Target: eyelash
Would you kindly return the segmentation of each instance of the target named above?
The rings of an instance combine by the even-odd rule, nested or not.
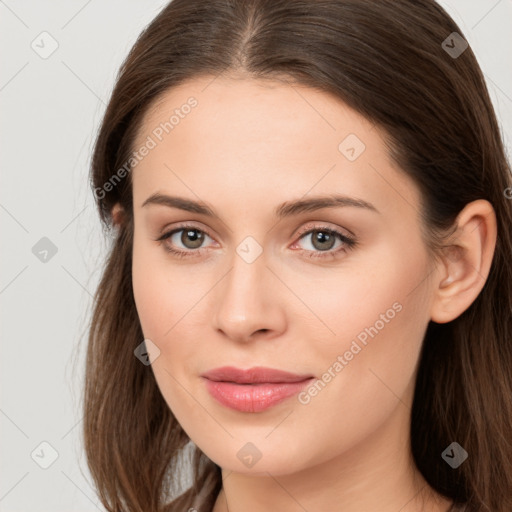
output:
[[[358,243],[355,238],[348,237],[337,230],[324,226],[309,227],[302,231],[298,235],[298,240],[316,231],[335,236],[344,244],[336,250],[318,251],[312,251],[301,249],[300,252],[310,253],[307,257],[311,259],[333,259],[337,257],[340,252],[347,252],[355,248]],[[178,250],[165,243],[165,240],[169,238],[176,233],[187,230],[197,231],[206,235],[213,239],[208,232],[195,226],[187,224],[183,224],[170,231],[163,234],[155,240],[164,246],[164,250],[179,258],[198,257],[202,255],[204,248],[194,249],[190,249],[186,251]]]

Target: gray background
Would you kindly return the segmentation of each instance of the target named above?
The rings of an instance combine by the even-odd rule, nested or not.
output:
[[[103,235],[88,182],[88,169],[94,137],[120,65],[141,30],[165,6],[166,1],[100,0],[19,2],[0,0],[1,73],[0,77],[1,131],[1,158],[0,218],[2,233],[0,288],[1,313],[1,391],[0,414],[1,442],[0,511],[86,511],[103,510],[92,488],[81,445],[81,395],[86,329],[101,262],[108,245],[108,235]],[[512,0],[447,0],[441,2],[461,28],[476,54],[485,75],[502,128],[504,141],[510,158],[512,126]],[[31,46],[37,44],[39,53],[51,49],[52,37],[59,46],[48,58],[42,58]],[[57,252],[53,253],[44,237],[50,240]],[[44,30],[52,36],[39,36]],[[57,456],[52,463],[52,449]]]

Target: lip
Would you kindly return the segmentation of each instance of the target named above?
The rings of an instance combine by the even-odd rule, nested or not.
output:
[[[208,391],[218,402],[227,407],[243,412],[261,412],[277,404],[298,393],[315,378],[311,375],[301,375],[275,369],[263,367],[255,367],[245,370],[233,367],[222,367],[214,369],[202,374]]]

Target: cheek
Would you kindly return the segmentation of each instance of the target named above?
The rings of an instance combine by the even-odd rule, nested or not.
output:
[[[333,425],[333,429],[345,436],[353,436],[353,442],[381,423],[402,400],[406,402],[420,352],[425,330],[428,324],[427,291],[425,282],[427,263],[425,255],[419,250],[415,258],[404,258],[393,249],[386,254],[380,253],[379,264],[367,267],[375,270],[356,275],[347,271],[346,278],[330,284],[326,279],[323,295],[316,296],[314,303],[323,320],[336,334],[329,337],[320,337],[305,356],[305,360],[315,360],[318,380],[299,398],[310,416],[315,416],[313,410],[324,417],[326,425]],[[344,421],[340,427],[340,417]]]
[[[201,290],[198,281],[192,277],[185,267],[170,263],[163,247],[158,246],[156,242],[143,240],[139,241],[135,234],[132,261],[132,282],[134,298],[139,318],[145,337],[152,339],[163,341],[167,338],[171,337],[174,327],[187,312],[200,298]]]
[[[293,308],[294,315],[289,315],[289,326],[303,338],[306,331],[312,347],[318,356],[338,354],[350,349],[351,342],[356,338],[363,347],[373,339],[380,339],[403,332],[408,337],[422,331],[414,328],[428,320],[427,315],[426,287],[421,285],[427,275],[428,260],[420,241],[415,246],[414,253],[405,253],[399,248],[403,245],[397,241],[390,243],[383,239],[369,250],[356,253],[337,267],[314,269],[304,272],[282,266],[279,278],[290,287],[298,301],[290,293],[289,306]],[[393,346],[399,345],[403,337],[399,336]]]
[[[163,397],[172,411],[180,418],[191,415],[193,404],[188,402],[189,398],[186,393],[182,393],[186,378],[183,376],[190,371],[189,361],[199,349],[189,334],[187,339],[187,314],[200,298],[200,291],[196,283],[191,283],[190,274],[176,266],[167,265],[164,249],[137,242],[135,236],[132,264],[132,284],[135,303],[144,338],[152,341],[160,351],[158,357],[152,362],[151,367]],[[186,340],[186,343],[176,343],[177,339]]]
[[[205,346],[205,341],[212,337],[207,331],[211,311],[207,310],[208,292],[213,285],[208,278],[217,276],[207,274],[199,275],[180,265],[170,261],[163,247],[134,243],[132,262],[132,284],[136,307],[144,337],[152,341],[159,348],[159,355],[150,365],[161,392],[169,407],[180,420],[187,417],[200,420],[195,415],[199,413],[194,400],[186,390],[191,390],[190,381],[195,385],[199,370],[207,365],[210,352]]]
[[[323,347],[315,354],[318,370],[318,380],[299,397],[298,413],[303,420],[301,428],[313,432],[307,442],[316,443],[318,450],[312,455],[314,463],[326,460],[334,453],[341,453],[362,443],[381,427],[396,411],[401,415],[408,416],[411,403],[414,375],[424,332],[421,322],[410,316],[414,309],[411,299],[400,300],[400,304],[387,315],[388,323],[375,321],[375,313],[386,312],[389,300],[395,298],[393,294],[383,301],[381,307],[364,310],[367,317],[366,326],[360,331],[359,322],[357,328],[345,328],[356,333],[340,340],[338,346]],[[326,439],[318,446],[318,438]]]

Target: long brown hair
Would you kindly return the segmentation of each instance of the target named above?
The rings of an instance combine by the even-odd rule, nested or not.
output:
[[[96,294],[88,341],[84,395],[84,438],[87,461],[102,502],[109,511],[149,512],[186,510],[207,482],[212,482],[203,510],[211,510],[221,486],[221,469],[193,444],[193,464],[186,464],[188,438],[162,397],[150,367],[142,364],[133,354],[143,337],[133,297],[131,277],[133,218],[131,179],[118,172],[132,157],[134,138],[150,105],[170,88],[201,75],[241,72],[249,78],[270,79],[281,78],[331,93],[383,129],[391,157],[421,190],[423,222],[429,249],[438,255],[445,235],[464,206],[475,199],[486,199],[495,207],[499,236],[489,275],[482,292],[465,312],[448,324],[430,323],[422,346],[412,411],[411,431],[413,459],[429,485],[455,502],[451,510],[510,512],[512,508],[512,248],[512,202],[507,196],[512,176],[494,111],[481,70],[470,47],[457,56],[447,48],[463,48],[451,33],[464,34],[441,6],[430,0],[172,0],[143,31],[121,67],[96,140],[92,159],[91,184],[103,225],[112,225],[112,207],[119,202],[125,210],[123,220],[115,232]],[[440,453],[455,440],[469,453],[467,460],[455,470],[444,461]],[[187,470],[193,485],[180,487]]]

